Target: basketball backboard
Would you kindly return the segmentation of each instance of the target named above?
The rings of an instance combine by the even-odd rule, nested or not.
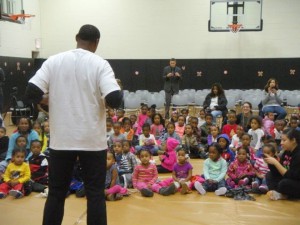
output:
[[[211,32],[225,32],[232,31],[232,27],[237,27],[238,25],[239,31],[262,31],[263,27],[262,12],[262,6],[263,0],[210,0],[210,18],[208,24],[208,30]]]
[[[1,20],[4,21],[14,22],[21,23],[16,19],[12,19],[11,16],[14,15],[21,15],[25,13],[24,11],[23,4],[23,0],[0,0],[0,22]]]

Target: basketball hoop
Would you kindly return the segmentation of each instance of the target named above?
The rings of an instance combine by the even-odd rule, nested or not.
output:
[[[27,14],[2,14],[1,17],[2,20],[6,21],[13,22],[21,24],[24,24],[25,23],[25,19],[28,18],[35,17],[35,15]]]
[[[25,18],[35,17],[35,15],[27,14],[12,14],[8,16],[13,20],[17,20],[21,19],[25,20]]]
[[[242,24],[228,24],[229,31],[233,33],[235,33],[239,32],[241,28],[243,28]]]

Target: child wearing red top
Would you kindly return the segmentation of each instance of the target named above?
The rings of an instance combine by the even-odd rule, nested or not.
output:
[[[228,116],[228,124],[224,125],[222,130],[222,134],[227,134],[230,139],[231,140],[234,134],[235,135],[237,131],[236,117],[236,113],[233,111],[229,111]]]

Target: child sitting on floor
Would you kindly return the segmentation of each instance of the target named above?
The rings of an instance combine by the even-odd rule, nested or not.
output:
[[[264,194],[268,192],[269,189],[268,188],[266,181],[266,174],[270,171],[268,165],[264,160],[264,156],[266,154],[272,157],[275,157],[276,152],[276,148],[271,144],[267,144],[263,146],[262,150],[264,155],[263,156],[263,158],[257,158],[255,162],[254,166],[256,177],[254,181],[252,183],[252,188],[253,190],[257,190],[257,189],[262,193]]]
[[[108,142],[109,148],[111,148],[112,150],[113,144],[117,141],[121,141],[126,140],[125,135],[121,133],[121,122],[117,122],[113,124],[113,127],[114,133],[110,135],[109,140],[108,138]]]
[[[107,200],[110,201],[120,200],[122,199],[124,195],[128,195],[128,193],[127,189],[122,187],[119,185],[118,172],[117,167],[115,163],[115,155],[113,152],[109,151],[107,153],[107,162],[106,171],[105,190],[105,195]]]
[[[222,154],[220,155],[227,161],[228,165],[232,162],[234,161],[235,157],[235,156],[234,152],[231,151],[229,147],[230,143],[229,137],[225,134],[222,134],[218,136],[217,141],[220,145],[223,150]]]
[[[224,195],[227,191],[226,187],[225,186],[225,178],[224,180],[227,170],[227,162],[223,159],[221,155],[223,151],[222,147],[217,143],[213,143],[213,144],[209,146],[209,158],[207,158],[204,162],[203,173],[204,171],[204,177],[205,181],[202,185],[198,180],[194,184],[195,189],[202,195],[205,195],[207,191],[211,192],[214,191],[216,195]]]
[[[9,137],[7,136],[6,135],[6,128],[2,127],[0,127],[0,162],[4,160],[5,160],[6,155],[8,148],[9,141]]]
[[[179,115],[178,117],[178,121],[175,125],[175,132],[178,134],[181,139],[184,133],[185,127],[185,119],[183,115]]]
[[[243,127],[239,125],[238,125],[236,129],[236,134],[233,135],[231,141],[231,145],[230,143],[229,147],[234,153],[236,152],[238,148],[242,146],[242,143],[241,138],[244,133]]]
[[[4,174],[4,183],[0,184],[0,199],[5,198],[8,194],[16,198],[21,198],[25,195],[24,188],[24,183],[29,181],[31,176],[30,171],[29,165],[25,162],[26,151],[23,149],[14,149],[12,153],[12,162],[9,163]]]
[[[245,148],[240,147],[237,151],[237,156],[234,162],[232,162],[229,166],[227,173],[228,177],[226,181],[227,185],[231,188],[235,188],[244,186],[248,185],[251,181],[255,173],[253,168],[249,160],[248,161],[249,150]]]
[[[119,174],[121,183],[123,183],[123,187],[128,188],[132,188],[132,174],[136,165],[137,165],[137,161],[135,155],[132,153],[130,151],[131,146],[130,141],[126,140],[122,142],[122,157],[121,161],[119,168]]]
[[[193,133],[192,126],[189,124],[188,123],[185,127],[185,133],[182,138],[182,146],[185,150],[188,155],[192,158],[199,158],[200,154],[199,150],[198,143],[194,134]]]
[[[174,181],[174,183],[177,189],[181,188],[181,194],[186,194],[191,193],[190,186],[191,182],[189,181],[191,180],[193,167],[192,166],[187,160],[186,154],[184,149],[179,149],[177,152],[177,159],[178,159],[177,163],[175,163],[172,174],[172,177]]]
[[[158,173],[169,173],[173,171],[173,168],[177,160],[175,148],[179,145],[179,143],[176,139],[172,138],[168,138],[167,141],[166,146],[166,150],[163,154],[159,155],[159,159],[161,162],[161,164],[157,166]]]
[[[147,123],[145,123],[142,128],[142,133],[143,134],[139,135],[139,145],[137,146],[135,146],[136,152],[140,151],[142,148],[146,148],[149,149],[152,155],[156,155],[158,151],[158,148],[156,140],[153,134],[150,134],[150,125]]]
[[[158,142],[160,138],[163,134],[164,130],[164,121],[161,115],[162,114],[157,113],[153,115],[152,119],[152,123],[150,127],[150,133],[153,134],[158,144],[159,146],[160,144],[160,142]]]
[[[264,135],[264,131],[261,129],[262,125],[262,121],[260,117],[258,116],[253,116],[249,121],[251,129],[249,129],[248,134],[250,134],[252,138],[251,139],[250,146],[254,149],[256,157],[261,157],[262,138]]]
[[[222,130],[222,134],[227,134],[230,140],[231,140],[234,135],[235,135],[237,131],[237,127],[238,125],[236,123],[237,118],[236,117],[236,112],[232,110],[230,110],[227,115],[228,119],[227,120],[228,123],[223,126]]]
[[[165,196],[167,196],[175,193],[176,189],[174,183],[169,184],[171,185],[165,186],[164,187],[163,182],[157,183],[156,183],[158,178],[158,174],[156,166],[150,163],[151,156],[151,152],[147,149],[141,149],[138,154],[138,156],[141,162],[141,164],[135,167],[132,180],[133,180],[133,187],[139,190],[144,197],[153,197],[153,192],[155,192]]]
[[[42,192],[46,187],[47,186],[43,186],[48,184],[48,161],[46,157],[43,153],[41,153],[42,148],[42,144],[41,141],[37,140],[33,140],[31,143],[30,147],[32,154],[28,161],[29,163],[31,174],[31,180],[34,182],[32,186],[33,191],[40,192]]]

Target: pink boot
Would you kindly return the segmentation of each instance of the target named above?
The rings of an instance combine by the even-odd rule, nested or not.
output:
[[[115,194],[119,193],[123,195],[127,195],[128,193],[127,189],[120,186],[120,185],[116,185],[110,188],[106,191],[108,195],[109,194]]]

